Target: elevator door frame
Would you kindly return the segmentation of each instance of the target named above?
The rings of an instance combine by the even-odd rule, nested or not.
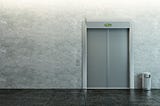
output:
[[[83,78],[82,84],[82,88],[85,89],[134,89],[134,59],[132,43],[133,43],[132,40],[133,39],[131,35],[131,26],[130,22],[107,22],[109,21],[105,22],[94,22],[86,21],[88,22],[84,22],[83,25],[82,40],[83,38],[82,47],[82,71],[83,69],[82,74],[82,80]],[[129,30],[129,34],[128,36],[129,36],[128,40],[129,43],[128,48],[129,46],[128,51],[129,49],[128,53],[130,54],[128,54],[129,58],[128,57],[129,64],[128,62],[129,68],[129,82],[128,80],[129,84],[129,87],[88,87],[87,84],[87,71],[88,73],[87,68],[87,33],[88,29],[94,29],[92,28],[101,29],[119,29],[123,28],[124,30],[124,28]]]

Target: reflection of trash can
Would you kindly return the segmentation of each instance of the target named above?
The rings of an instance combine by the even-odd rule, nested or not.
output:
[[[148,72],[143,72],[142,75],[142,89],[147,90],[151,90],[151,74]]]

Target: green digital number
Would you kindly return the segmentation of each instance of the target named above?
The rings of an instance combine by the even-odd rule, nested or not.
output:
[[[113,25],[109,23],[107,23],[103,25],[106,27],[111,27]]]

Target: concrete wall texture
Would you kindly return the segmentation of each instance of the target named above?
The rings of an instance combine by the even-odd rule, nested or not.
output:
[[[133,46],[134,52],[135,88],[140,88],[140,84],[139,75],[142,72],[147,71],[151,72],[152,76],[152,88],[160,88],[160,8],[160,4],[158,0],[111,0],[0,0],[0,88],[82,88],[82,53],[82,23],[84,19],[96,21],[109,21],[113,20],[120,21],[131,21],[132,23]]]

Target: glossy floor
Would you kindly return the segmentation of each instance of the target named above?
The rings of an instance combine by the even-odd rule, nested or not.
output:
[[[86,90],[66,90],[62,89],[64,90],[0,90],[0,106],[160,106],[160,90],[153,90],[150,92],[148,92],[140,90]]]

